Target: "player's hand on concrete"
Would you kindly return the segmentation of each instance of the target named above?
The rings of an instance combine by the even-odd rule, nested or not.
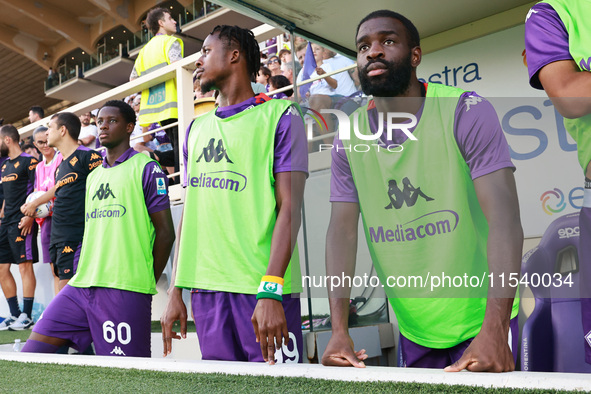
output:
[[[162,329],[163,349],[163,356],[165,357],[172,352],[172,338],[177,339],[186,338],[187,328],[187,310],[183,300],[182,299],[182,289],[176,287],[169,291],[167,305],[160,320]],[[180,334],[172,330],[175,321],[180,321]]]
[[[364,360],[368,359],[365,349],[362,349],[358,351],[354,351],[354,343],[348,334],[333,333],[323,355],[322,356],[321,363],[326,366],[353,366],[359,368],[365,368]]]
[[[28,216],[24,216],[20,221],[18,227],[20,230],[21,228],[21,234],[22,236],[26,236],[31,233],[32,225],[33,227],[34,220],[33,218]]]
[[[34,202],[33,200],[32,202],[23,204],[20,209],[23,214],[30,217],[34,217],[37,206],[33,204]]]
[[[485,330],[484,326],[480,333],[474,339],[465,351],[460,359],[451,365],[445,368],[444,371],[451,372],[457,372],[465,369],[475,372],[509,372],[515,370],[515,365],[513,356],[508,344],[508,334],[507,330],[502,328]]]
[[[271,365],[275,364],[275,359],[274,355],[277,347],[281,347],[282,343],[286,346],[289,342],[289,335],[284,310],[281,302],[276,300],[263,298],[258,301],[253,313],[251,320],[255,332],[256,340],[260,345],[264,360]]]

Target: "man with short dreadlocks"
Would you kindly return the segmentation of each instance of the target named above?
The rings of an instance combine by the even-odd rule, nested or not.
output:
[[[196,119],[187,130],[184,147],[186,195],[178,245],[178,257],[174,263],[174,280],[170,287],[168,304],[161,320],[163,328],[164,354],[170,353],[172,340],[186,337],[186,308],[182,299],[182,288],[191,289],[191,304],[203,360],[267,361],[271,364],[285,362],[302,362],[302,343],[300,302],[297,294],[301,291],[299,261],[296,240],[301,221],[301,209],[305,180],[308,174],[307,146],[303,122],[297,105],[285,100],[272,100],[263,94],[255,95],[250,84],[260,67],[259,48],[252,32],[238,26],[216,26],[204,42],[196,71],[202,93],[217,89],[219,107]],[[172,323],[178,319],[181,324],[180,335],[172,330]]]

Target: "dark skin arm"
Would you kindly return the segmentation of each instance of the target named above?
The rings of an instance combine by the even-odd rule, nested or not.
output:
[[[547,64],[539,72],[538,76],[541,84],[556,108],[561,115],[566,118],[578,118],[587,115],[591,113],[591,72],[581,71],[580,70],[574,60],[562,60]]]
[[[511,169],[505,168],[475,179],[474,184],[479,202],[488,222],[489,230],[487,245],[487,254],[489,270],[497,281],[493,281],[494,288],[489,286],[484,320],[480,331],[458,361],[444,369],[449,372],[456,372],[465,369],[477,372],[506,372],[515,370],[513,357],[508,344],[508,336],[512,307],[516,288],[508,286],[501,287],[498,278],[503,273],[507,279],[511,273],[519,275],[522,249],[523,245],[523,233],[521,225],[517,194],[513,173]]]
[[[547,64],[539,71],[538,75],[540,82],[556,109],[563,117],[571,119],[577,118],[591,114],[591,72],[580,71],[576,63],[572,60],[562,60]],[[587,178],[591,178],[591,163],[587,166],[586,173]]]
[[[153,249],[154,272],[156,283],[158,281],[167,263],[175,238],[174,227],[170,209],[166,209],[161,211],[149,214],[155,229],[155,237]]]
[[[353,277],[355,272],[358,233],[359,207],[358,203],[332,202],[331,217],[327,234],[326,249],[326,272],[328,277],[343,275]],[[344,286],[334,289],[328,288],[332,328],[332,336],[321,359],[322,364],[328,366],[353,366],[362,368],[366,366],[362,360],[368,359],[364,349],[355,352],[353,342],[349,335],[348,330],[350,287]]]
[[[182,297],[182,288],[175,287],[175,282],[178,260],[179,249],[182,225],[182,213],[177,231],[179,238],[175,245],[175,250],[173,260],[173,266],[168,294],[168,299],[166,307],[161,318],[162,333],[163,341],[163,356],[165,357],[172,352],[172,338],[177,339],[186,338],[187,328],[187,310]],[[173,331],[172,328],[175,321],[180,321],[180,333]]]
[[[301,223],[301,211],[306,175],[302,172],[283,172],[275,174],[275,190],[277,217],[272,237],[270,257],[266,275],[284,277],[294,248]],[[256,338],[260,345],[264,360],[274,365],[274,355],[276,348],[275,344],[288,343],[289,337],[285,315],[281,302],[271,299],[260,299],[257,303],[251,319]],[[299,272],[293,274],[299,276]]]

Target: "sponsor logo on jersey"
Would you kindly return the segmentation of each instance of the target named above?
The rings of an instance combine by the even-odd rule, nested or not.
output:
[[[189,173],[188,180],[188,186],[196,188],[209,188],[239,192],[243,191],[247,185],[247,177],[237,172],[226,170],[222,171],[218,171],[206,173],[201,173],[199,177],[192,177]]]
[[[92,170],[97,167],[101,165],[102,164],[102,160],[99,160],[89,163],[89,170]]]
[[[68,184],[72,183],[76,181],[78,177],[78,173],[72,172],[67,174],[61,179],[56,183],[56,189]]]
[[[30,163],[31,163],[28,168],[30,170],[28,171],[33,171],[37,166],[39,164],[37,160],[36,159],[32,159]]]
[[[69,246],[65,246],[62,251],[61,253],[63,254],[66,253],[70,253],[74,252],[72,248]]]
[[[435,200],[423,192],[420,187],[415,188],[406,176],[402,181],[403,189],[401,190],[395,179],[389,180],[388,185],[388,192],[387,192],[390,203],[384,209],[393,209],[391,208],[400,209],[406,203],[407,207],[411,207],[415,205],[419,197],[423,198],[427,202]]]
[[[121,356],[125,356],[126,355],[123,351],[119,346],[115,346],[113,350],[109,353],[112,354]]]
[[[2,167],[2,170],[5,170],[6,169],[6,165],[5,163]]]
[[[78,158],[77,157],[73,157],[69,162],[72,167],[73,167],[77,164],[78,160]]]
[[[218,140],[216,146],[215,138],[211,138],[207,146],[203,147],[203,151],[196,161],[199,162],[203,159],[208,163],[213,160],[216,164],[217,163],[224,159],[229,163],[233,163],[231,159],[229,158],[226,150],[224,147],[222,138]]]
[[[165,195],[167,194],[165,180],[164,182],[164,178],[157,178],[156,181],[157,191],[157,195]]]
[[[119,218],[124,216],[126,212],[126,208],[122,205],[118,204],[110,204],[86,213],[86,222],[92,219],[115,218]]]
[[[2,182],[6,182],[15,181],[18,179],[18,174],[10,174],[3,177],[2,178]]]
[[[109,183],[105,183],[107,184],[101,184],[99,188],[94,195],[92,199],[93,200],[98,197],[98,199],[102,201],[104,199],[106,199],[110,197],[116,198],[116,197],[113,192],[110,188]]]
[[[389,228],[384,228],[383,226],[373,227],[369,227],[370,240],[372,243],[389,242],[387,243],[414,241],[425,238],[443,235],[455,231],[459,222],[459,216],[455,211],[449,210],[441,210],[426,214],[402,224],[397,224],[393,227]]]

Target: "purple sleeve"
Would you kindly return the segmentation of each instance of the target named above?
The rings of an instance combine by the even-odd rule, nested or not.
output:
[[[357,192],[348,160],[341,141],[336,134],[333,144],[333,148],[331,151],[332,161],[331,166],[330,199],[331,202],[350,202],[357,203],[359,202]]]
[[[155,213],[170,208],[170,203],[168,193],[168,181],[166,176],[157,162],[149,162],[144,168],[142,180],[143,180],[143,188],[146,205],[149,214]]]
[[[474,92],[467,92],[461,95],[455,114],[454,133],[460,151],[470,170],[472,180],[503,168],[515,168],[511,161],[509,148],[501,127],[495,110],[491,103]]]
[[[33,192],[35,187],[36,179],[36,168],[38,164],[38,160],[32,157],[31,157],[28,164],[28,177],[27,194],[29,194]]]
[[[526,59],[531,86],[537,89],[543,89],[538,78],[538,72],[546,65],[553,62],[561,60],[573,60],[569,51],[568,34],[563,23],[554,9],[548,3],[538,3],[531,8],[526,19],[525,28],[525,39]]]
[[[187,164],[188,166],[188,143],[189,133],[193,124],[193,120],[188,127],[185,134],[184,142],[182,150],[183,152],[183,162],[184,164],[182,176],[182,187],[186,188],[187,186],[188,172]]]
[[[274,155],[273,173],[298,171],[308,174],[308,163],[307,142],[305,129],[303,121],[299,112],[294,106],[290,106],[281,117],[277,125],[275,138]]]

